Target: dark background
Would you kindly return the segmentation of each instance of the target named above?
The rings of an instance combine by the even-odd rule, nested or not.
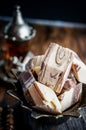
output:
[[[12,13],[15,5],[19,5],[21,6],[21,10],[24,17],[29,18],[42,19],[59,20],[74,22],[86,23],[86,5],[84,1],[71,1],[69,0],[69,2],[58,0],[60,1],[56,0],[57,1],[53,0],[48,0],[50,1],[46,0],[47,1],[41,0],[0,0],[0,16],[12,16]]]

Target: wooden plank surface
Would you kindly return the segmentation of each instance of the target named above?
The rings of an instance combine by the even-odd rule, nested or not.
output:
[[[44,54],[48,46],[51,42],[54,42],[59,44],[65,47],[67,47],[75,51],[80,57],[85,64],[86,62],[86,28],[76,28],[64,27],[52,26],[46,25],[48,26],[34,24],[30,24],[36,29],[37,32],[36,35],[33,39],[22,46],[21,47],[21,55],[23,52],[23,46],[26,52],[27,51],[32,51],[35,55],[39,55]],[[86,130],[86,108],[82,108],[81,113],[82,117],[77,119],[77,118],[72,117],[64,123],[59,125],[45,125],[43,124],[38,126],[34,126],[34,124],[32,124],[32,129],[31,127],[30,130],[37,130],[77,130]],[[26,130],[30,129],[28,128],[29,123],[28,121],[28,125],[24,126],[25,124],[25,123],[21,125],[21,123],[17,122],[18,128],[16,126],[16,130],[27,128],[28,129]],[[6,22],[2,21],[0,23],[0,28],[1,28],[0,32],[0,36],[2,36],[2,31],[5,26],[8,23],[5,21]],[[7,44],[7,42],[1,38],[0,39],[0,45],[3,49],[3,45],[7,46],[7,49],[9,46]],[[1,84],[0,86],[0,100],[2,95],[3,90]],[[17,120],[17,115],[15,114],[16,115],[15,119]],[[20,119],[20,122],[22,122],[22,119]],[[35,125],[37,125],[36,123]]]

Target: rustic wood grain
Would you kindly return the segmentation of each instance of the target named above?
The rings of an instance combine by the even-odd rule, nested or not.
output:
[[[37,31],[36,35],[33,39],[26,43],[22,45],[21,46],[19,52],[20,50],[20,54],[24,53],[24,51],[29,51],[29,50],[33,52],[36,55],[40,55],[44,53],[50,43],[53,42],[57,43],[65,47],[67,47],[75,51],[86,64],[86,48],[85,50],[86,42],[86,27],[85,29],[83,28],[77,28],[63,27],[47,26],[31,24],[36,30]],[[6,25],[8,23],[4,22],[1,22],[0,25],[0,36],[2,32],[2,31]],[[3,45],[3,41],[5,45],[5,42],[7,46],[8,42],[2,40],[1,42]],[[15,47],[17,49],[18,49],[16,45]],[[15,50],[10,50],[13,51]]]

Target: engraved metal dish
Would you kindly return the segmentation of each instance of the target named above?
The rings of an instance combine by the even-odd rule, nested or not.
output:
[[[29,116],[30,120],[34,121],[35,120],[39,120],[36,122],[40,122],[39,121],[48,124],[46,123],[50,124],[48,123],[60,124],[66,121],[71,117],[80,118],[82,117],[81,110],[82,108],[86,106],[86,85],[83,85],[82,93],[82,97],[81,100],[74,105],[63,112],[62,114],[58,115],[51,114],[43,111],[40,111],[36,109],[30,107],[27,103],[25,99],[23,94],[22,87],[19,81],[14,85],[16,85],[16,89],[15,91],[11,90],[8,90],[7,93],[11,96],[19,101],[21,106],[24,110],[28,111],[29,115],[28,113],[28,118]]]

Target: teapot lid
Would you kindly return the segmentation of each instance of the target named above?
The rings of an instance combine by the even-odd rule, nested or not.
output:
[[[36,30],[31,26],[26,23],[25,22],[22,16],[22,14],[20,10],[20,6],[16,6],[16,7],[13,13],[13,17],[11,21],[5,26],[4,31],[4,38],[7,39],[11,40],[12,41],[22,42],[30,40],[36,35]]]

